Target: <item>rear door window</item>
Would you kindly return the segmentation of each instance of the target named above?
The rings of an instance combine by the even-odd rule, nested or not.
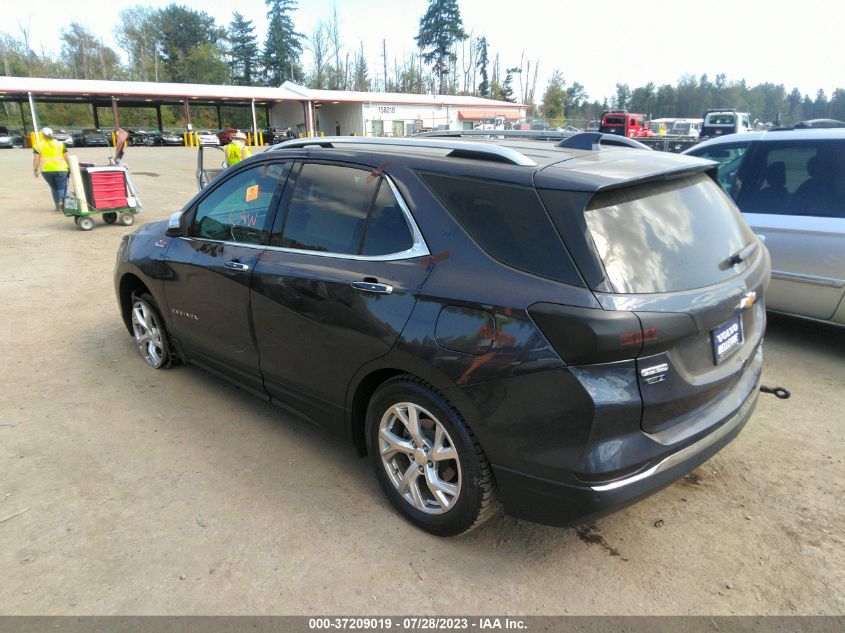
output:
[[[665,182],[645,184],[624,189],[597,193],[585,208],[586,223],[613,290],[618,293],[665,293],[698,288],[714,284],[732,277],[741,271],[741,266],[733,267],[725,265],[728,258],[753,241],[753,236],[732,201],[707,175],[701,174]]]
[[[283,229],[282,247],[342,254],[359,254],[369,211],[380,180],[366,170],[330,164],[305,163],[299,173]]]
[[[759,143],[757,147],[739,173],[741,187],[736,196],[738,205],[743,212],[845,218],[845,140],[809,140],[804,141],[783,141]]]
[[[280,235],[274,235],[272,243],[288,248],[344,256],[384,257],[390,255],[419,256],[408,252],[415,246],[414,233],[402,202],[386,177],[380,177],[369,169],[320,163],[305,163],[299,173]]]
[[[729,195],[733,195],[738,171],[741,165],[744,156],[751,145],[750,141],[745,143],[721,144],[703,148],[697,151],[690,152],[691,155],[715,161],[719,164],[717,176],[720,185]]]
[[[472,239],[491,256],[512,267],[531,273],[572,284],[584,285],[556,230],[533,188],[488,180],[431,173],[419,173],[421,178]]]

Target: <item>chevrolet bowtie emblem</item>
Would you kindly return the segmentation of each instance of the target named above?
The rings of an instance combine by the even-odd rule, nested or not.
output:
[[[740,310],[744,310],[752,306],[757,300],[757,292],[753,291],[748,292],[742,297],[738,307]]]

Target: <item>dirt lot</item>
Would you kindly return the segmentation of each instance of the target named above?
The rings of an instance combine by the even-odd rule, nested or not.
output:
[[[365,461],[357,459],[354,450],[192,366],[154,372],[140,360],[119,318],[112,286],[112,267],[121,235],[134,229],[99,224],[87,234],[53,210],[46,183],[32,178],[28,151],[0,151],[0,211],[5,220],[0,245],[3,360],[0,381],[0,614],[429,614],[440,613],[607,614],[842,614],[845,608],[845,331],[783,318],[770,319],[764,383],[789,387],[794,397],[786,402],[765,395],[741,437],[690,476],[629,509],[578,530],[552,529],[501,516],[467,536],[443,541],[414,529],[391,511]],[[131,148],[127,157],[145,205],[142,221],[166,218],[193,194],[194,153],[188,148]],[[105,163],[106,150],[74,150],[84,160]]]

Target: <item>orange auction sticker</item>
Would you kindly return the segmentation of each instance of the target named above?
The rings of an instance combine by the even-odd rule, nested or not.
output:
[[[259,194],[259,185],[254,185],[246,188],[246,199],[245,197],[246,202],[250,202],[256,200]]]

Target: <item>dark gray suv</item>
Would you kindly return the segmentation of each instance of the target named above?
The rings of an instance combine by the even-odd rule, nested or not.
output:
[[[437,535],[455,535],[482,523],[500,504],[513,515],[558,526],[586,521],[637,500],[691,471],[735,437],[751,414],[757,398],[765,322],[764,295],[769,276],[769,256],[718,184],[713,162],[638,149],[599,147],[599,134],[580,134],[563,141],[335,138],[303,139],[278,145],[221,173],[171,220],[148,225],[123,239],[114,276],[121,315],[143,358],[155,369],[180,361],[198,365],[350,441],[372,460],[375,474],[393,505],[413,523]]]

